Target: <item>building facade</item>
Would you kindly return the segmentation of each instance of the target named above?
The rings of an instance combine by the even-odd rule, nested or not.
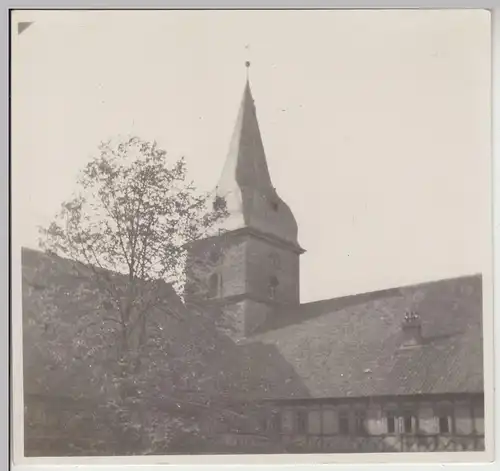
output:
[[[166,283],[160,299],[165,307],[177,309],[181,316],[167,317],[162,309],[150,314],[146,337],[160,325],[162,344],[171,345],[179,369],[167,371],[173,357],[156,357],[164,353],[151,351],[163,368],[150,384],[155,418],[183,415],[202,429],[202,440],[189,445],[184,436],[164,453],[337,453],[368,452],[461,451],[485,450],[482,311],[482,275],[476,274],[307,303],[300,302],[300,256],[305,252],[298,241],[298,225],[289,206],[280,198],[271,181],[250,86],[247,81],[223,173],[212,200],[213,205],[225,204],[229,216],[206,238],[190,245],[186,267],[186,289],[184,303]],[[25,449],[27,456],[106,454],[123,452],[103,420],[95,405],[110,402],[86,364],[74,362],[72,339],[81,320],[89,315],[88,343],[94,345],[103,326],[98,314],[105,294],[95,290],[90,280],[75,273],[74,262],[23,248],[23,346],[25,409]],[[65,329],[59,340],[64,346],[56,367],[50,362],[54,337],[46,321]],[[197,409],[179,404],[191,394],[199,404],[209,398],[210,407]],[[193,364],[199,365],[198,380],[182,386],[193,372]],[[103,376],[110,366],[107,352],[98,366]],[[215,403],[221,416],[214,418]],[[166,384],[159,386],[160,372]]]
[[[376,452],[457,451],[484,450],[484,406],[482,394],[440,395],[374,397],[370,398],[336,399],[281,401],[273,403],[272,411],[260,430],[249,429],[227,430],[221,434],[222,440],[236,449],[243,446],[265,449],[270,443],[279,442],[288,453],[299,452],[319,453]]]
[[[300,256],[304,252],[298,241],[298,227],[290,209],[278,195],[270,178],[250,85],[247,81],[224,169],[215,196],[226,201],[229,217],[215,234],[199,243],[191,252],[191,258],[209,257],[212,261],[204,273],[206,290],[192,295],[217,308],[232,338],[239,344],[271,345],[292,367],[305,386],[307,393],[300,392],[292,400],[260,395],[255,401],[263,401],[270,407],[259,422],[228,424],[219,434],[220,441],[236,450],[247,447],[264,450],[272,443],[290,452],[419,451],[484,450],[484,414],[482,360],[482,279],[476,275],[303,304],[299,298]]]
[[[219,183],[215,193],[214,203],[220,199],[226,202],[229,215],[213,237],[198,242],[191,252],[192,259],[202,259],[208,257],[216,261],[205,274],[205,281],[202,285],[207,286],[208,297],[219,306],[235,340],[245,338],[254,332],[279,310],[299,305],[299,255],[304,252],[297,240],[298,226],[290,209],[277,193],[271,182],[249,83],[247,82],[232,138],[228,157]],[[191,296],[189,281],[194,279],[193,273],[187,273],[188,286],[187,291]],[[195,285],[201,284],[197,279]],[[189,263],[188,268],[195,264]]]

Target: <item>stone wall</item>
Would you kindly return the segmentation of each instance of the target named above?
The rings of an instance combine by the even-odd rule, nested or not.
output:
[[[189,255],[187,266],[186,287],[187,299],[195,298],[208,306],[218,306],[213,312],[221,311],[223,328],[234,337],[241,338],[251,334],[281,307],[299,306],[299,255],[285,246],[281,246],[248,234],[232,233],[194,243]]]
[[[300,277],[299,272],[299,255],[290,250],[272,245],[260,239],[254,238],[249,238],[247,244],[246,252],[247,262],[247,274],[249,293],[260,298],[271,299],[279,303],[298,305],[300,301],[299,282]],[[270,293],[270,281],[272,277],[276,277],[277,283],[274,297]]]

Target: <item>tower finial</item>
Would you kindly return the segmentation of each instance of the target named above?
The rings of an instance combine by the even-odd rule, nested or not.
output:
[[[247,59],[245,62],[246,71],[247,79],[247,83],[249,80],[249,71],[251,63],[248,57],[249,55],[249,53],[250,45],[246,43],[245,48],[247,55]]]

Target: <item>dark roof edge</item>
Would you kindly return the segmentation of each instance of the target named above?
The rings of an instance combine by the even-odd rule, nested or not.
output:
[[[420,282],[399,286],[398,289],[413,288],[422,287],[443,282],[457,281],[462,280],[469,279],[478,278],[482,279],[483,274],[480,272],[475,273],[467,274],[458,276],[443,278],[427,281]]]
[[[395,287],[378,290],[364,292],[345,295],[337,297],[312,301],[306,303],[302,303],[300,307],[319,305],[326,302],[342,300],[346,300],[350,298],[356,298],[366,296],[395,296],[400,294],[400,290],[423,287],[444,282],[456,281],[465,279],[482,278],[482,273],[473,273],[475,274],[461,275],[456,277],[442,278],[435,280],[419,282],[412,284],[408,284]]]
[[[61,261],[67,263],[77,264],[82,267],[89,269],[90,265],[83,262],[62,256],[56,253],[52,253],[39,249],[35,249],[27,247],[21,247],[21,255],[23,256],[29,253],[41,257],[41,256],[60,260]],[[108,273],[115,276],[122,277],[127,276],[123,273],[117,272],[104,268],[100,268],[102,269],[96,270],[102,273]],[[161,279],[165,286],[173,288],[174,283]]]
[[[274,403],[278,401],[281,405],[308,403],[325,403],[333,404],[337,403],[356,402],[374,403],[393,402],[402,404],[408,401],[419,401],[423,402],[428,401],[432,398],[436,400],[441,400],[443,401],[450,400],[452,395],[454,399],[468,398],[473,396],[479,400],[484,400],[484,391],[472,391],[442,392],[434,393],[404,394],[394,394],[343,396],[331,397],[327,396],[323,397],[319,396],[276,399],[271,398],[262,400],[263,403]]]
[[[376,297],[389,297],[396,296],[400,295],[400,286],[396,288],[391,288],[380,290],[371,291],[354,294],[345,295],[337,297],[324,299],[303,303],[299,306],[302,308],[319,306],[325,303],[328,303],[336,301],[342,301],[352,299],[362,299],[365,297],[369,298]]]

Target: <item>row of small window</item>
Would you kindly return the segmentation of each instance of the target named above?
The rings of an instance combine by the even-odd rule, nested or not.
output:
[[[391,434],[398,433],[408,434],[417,433],[419,430],[419,422],[418,417],[411,415],[396,416],[395,414],[389,413],[385,419],[387,426],[387,433]],[[438,428],[438,432],[442,434],[452,433],[452,416],[443,415],[438,417],[437,416]]]
[[[308,410],[299,410],[294,412],[294,417],[292,419],[294,423],[292,427],[295,433],[300,434],[306,434],[311,432],[310,421]],[[351,432],[351,422],[348,412],[340,412],[338,415],[338,433],[344,435],[349,435]],[[360,411],[355,413],[354,422],[354,428],[353,433],[362,435],[366,433],[366,418],[364,412]],[[276,432],[282,432],[284,431],[282,414],[274,413],[271,417],[269,427]],[[333,411],[327,411],[332,414],[333,414]]]
[[[353,416],[347,411],[340,411],[337,417],[337,433],[341,435],[364,435],[368,434],[366,413],[363,411],[355,411]],[[418,418],[412,415],[397,415],[389,412],[384,419],[386,427],[386,433],[391,434],[411,434],[419,432]],[[311,426],[309,413],[305,410],[299,410],[294,412],[293,423],[292,427],[293,433],[300,434],[320,434],[329,435],[335,433],[331,430],[326,430],[322,423],[325,419],[324,415],[319,419],[321,423]],[[452,417],[444,415],[436,418],[438,423],[438,432],[442,434],[452,433]],[[284,431],[282,414],[276,413],[272,415],[267,427],[276,432],[281,433],[285,432]],[[334,411],[327,411],[332,414]]]

